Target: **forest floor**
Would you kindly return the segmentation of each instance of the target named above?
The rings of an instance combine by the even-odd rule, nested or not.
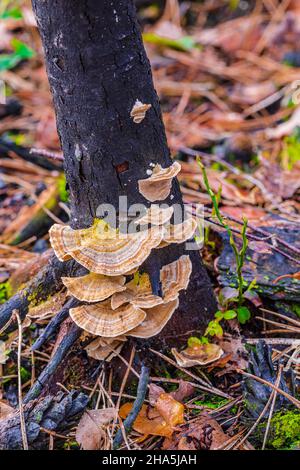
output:
[[[154,1],[138,2],[146,49],[152,65],[156,89],[160,97],[169,145],[173,156],[183,165],[179,177],[184,200],[193,212],[193,204],[203,204],[205,219],[202,255],[218,299],[219,310],[204,334],[190,338],[184,350],[166,354],[152,350],[156,363],[149,380],[143,380],[143,372],[136,371],[136,348],[133,342],[126,358],[119,351],[112,351],[125,365],[120,387],[114,390],[114,368],[87,356],[84,336],[54,372],[54,381],[62,391],[43,408],[41,420],[31,415],[30,404],[25,405],[25,421],[34,420],[38,430],[27,435],[30,447],[52,449],[111,449],[119,431],[120,447],[134,449],[208,449],[212,450],[300,449],[300,403],[299,399],[300,357],[300,62],[300,7],[297,1],[237,1],[213,0],[201,2],[169,0],[164,10]],[[3,305],[46,265],[50,255],[48,231],[53,222],[67,222],[70,213],[62,166],[63,162],[38,32],[29,1],[18,1],[0,7],[0,70],[1,76],[0,127],[0,301]],[[3,329],[0,333],[0,444],[1,449],[1,428],[36,381],[61,343],[68,328],[68,319],[57,334],[35,351],[30,348],[66,302],[66,293],[62,291],[40,305],[32,301],[26,318],[17,330]],[[125,431],[123,423],[137,395],[146,393],[146,399],[130,431]],[[15,437],[20,447],[27,445],[21,421],[22,433]],[[71,401],[82,400],[77,413],[70,413]],[[60,418],[50,415],[57,403],[61,403]]]

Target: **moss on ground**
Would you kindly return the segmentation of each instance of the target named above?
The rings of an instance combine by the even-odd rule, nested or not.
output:
[[[268,438],[267,443],[267,448],[277,450],[291,450],[300,447],[300,411],[285,410],[275,413],[271,420],[270,429]],[[265,431],[266,423],[263,423],[258,426],[258,433],[260,437],[263,437]]]

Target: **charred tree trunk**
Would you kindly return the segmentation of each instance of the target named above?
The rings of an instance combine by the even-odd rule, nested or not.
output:
[[[58,130],[64,155],[66,177],[70,193],[70,201],[72,214],[71,223],[74,228],[90,227],[97,214],[99,204],[108,203],[118,208],[119,196],[127,196],[129,205],[135,203],[150,204],[139,194],[137,180],[147,177],[150,163],[159,163],[165,168],[172,163],[167,145],[158,98],[153,85],[151,68],[143,46],[141,35],[137,21],[133,0],[32,0],[33,5],[42,39],[45,54],[47,70],[55,107]],[[198,252],[192,250],[189,254],[193,263],[193,272],[188,290],[181,295],[180,307],[159,337],[169,344],[172,339],[196,329],[201,329],[215,311],[214,295]],[[184,245],[172,245],[156,252],[155,263],[161,266],[177,259],[185,250]],[[130,112],[137,99],[152,106],[140,124],[135,124],[130,116]],[[175,180],[171,193],[173,198],[165,201],[170,204],[182,203],[179,185]]]

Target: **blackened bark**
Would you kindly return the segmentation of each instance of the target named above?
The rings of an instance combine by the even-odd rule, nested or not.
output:
[[[124,195],[128,196],[128,204],[139,203],[150,204],[139,194],[137,180],[146,177],[151,163],[159,163],[165,168],[172,163],[167,145],[158,98],[153,86],[151,68],[145,52],[136,18],[135,8],[132,0],[32,0],[45,52],[48,75],[53,96],[59,133],[65,161],[65,171],[69,188],[72,214],[71,223],[74,228],[90,227],[97,214],[99,204],[108,203],[118,207],[119,196]],[[202,326],[215,310],[215,301],[208,277],[197,252],[189,252],[194,266],[189,288],[182,296],[179,310],[164,330],[164,336],[174,337]],[[161,266],[177,259],[184,251],[184,246],[174,245],[156,252],[156,262]],[[135,124],[129,115],[136,99],[152,105],[141,124]],[[170,197],[165,203],[182,203],[178,182],[174,181]]]

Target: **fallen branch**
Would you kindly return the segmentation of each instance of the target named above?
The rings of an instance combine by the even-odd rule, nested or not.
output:
[[[137,417],[139,412],[141,409],[144,402],[147,390],[149,380],[150,372],[149,368],[143,365],[142,364],[140,377],[137,390],[137,395],[132,408],[130,412],[125,420],[123,424],[125,432],[126,433],[130,432],[133,424]],[[119,429],[114,439],[113,444],[113,449],[119,448],[122,443],[124,439],[121,428]]]
[[[14,310],[18,310],[21,320],[23,320],[28,312],[29,304],[32,302],[37,305],[40,301],[46,300],[49,296],[54,294],[60,290],[63,286],[61,279],[62,276],[69,276],[74,275],[79,272],[78,264],[73,260],[62,263],[54,256],[49,261],[48,265],[43,268],[29,283],[24,289],[20,291],[8,300],[0,309],[0,330],[8,323]],[[16,328],[16,322],[9,328],[14,329]]]
[[[45,429],[49,432],[57,431],[62,432],[73,426],[75,421],[83,412],[88,402],[88,398],[85,394],[73,391],[67,395],[61,391],[55,396],[47,396],[41,400],[34,400],[24,406],[24,414],[26,425],[28,443],[30,448],[35,449],[47,448],[48,443],[47,434],[45,436]],[[20,412],[17,410],[4,419],[0,419],[0,450],[13,450],[22,449],[23,445],[20,424]]]
[[[57,330],[63,321],[67,318],[69,313],[69,309],[78,305],[80,303],[75,299],[71,297],[65,304],[59,313],[56,314],[50,321],[42,333],[31,347],[32,350],[35,351],[41,348],[45,343]]]
[[[70,328],[67,333],[62,340],[53,356],[50,360],[45,368],[40,375],[35,383],[24,398],[23,402],[27,403],[31,400],[36,399],[41,393],[45,385],[54,373],[62,361],[66,356],[74,344],[81,334],[81,329],[76,325],[72,323]]]

